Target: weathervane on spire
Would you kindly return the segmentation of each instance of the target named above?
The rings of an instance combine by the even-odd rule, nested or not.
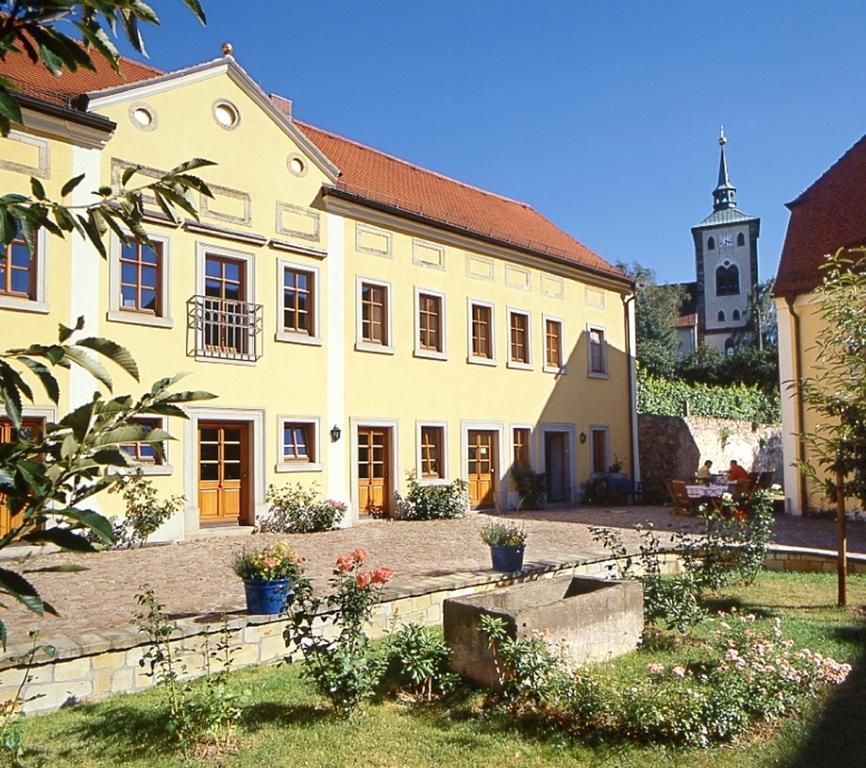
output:
[[[724,126],[722,124],[720,127],[720,135],[718,140],[719,146],[724,146],[727,142],[724,130]]]

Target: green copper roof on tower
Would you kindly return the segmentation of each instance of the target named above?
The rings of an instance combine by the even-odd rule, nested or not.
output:
[[[718,142],[720,146],[720,161],[717,187],[713,192],[714,203],[713,207],[714,211],[718,211],[736,207],[735,195],[736,189],[731,182],[729,176],[725,151],[725,144],[728,142],[724,132],[724,127],[721,125]]]

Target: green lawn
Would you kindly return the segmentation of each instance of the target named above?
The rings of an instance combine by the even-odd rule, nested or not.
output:
[[[373,703],[357,721],[343,722],[332,717],[298,674],[297,666],[241,671],[232,676],[236,686],[250,690],[251,698],[241,729],[238,753],[203,761],[212,766],[323,768],[353,766],[376,768],[412,768],[416,767],[480,768],[564,766],[678,766],[782,766],[786,768],[866,766],[866,745],[861,739],[866,702],[866,623],[857,608],[841,611],[835,608],[835,575],[763,574],[752,587],[727,590],[721,602],[761,616],[783,616],[785,633],[798,643],[856,665],[847,685],[823,709],[816,704],[797,721],[785,721],[773,732],[761,732],[745,743],[708,750],[678,750],[621,744],[596,749],[562,740],[556,733],[521,730],[505,718],[481,715],[476,695],[453,707],[411,707],[391,701]],[[178,766],[186,761],[166,748],[160,734],[159,693],[152,691],[24,720],[24,738],[28,751],[27,764],[50,766]],[[607,665],[612,673],[625,679],[643,669],[649,661],[683,659],[692,651],[681,647],[672,651],[642,650]],[[852,577],[848,596],[852,606],[866,606],[866,577]]]

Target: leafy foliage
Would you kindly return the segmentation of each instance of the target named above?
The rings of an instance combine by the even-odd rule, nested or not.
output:
[[[409,623],[400,627],[388,636],[386,643],[386,677],[390,682],[415,701],[431,701],[435,698],[441,698],[449,694],[458,683],[460,677],[449,671],[448,667],[451,651],[442,638],[435,630],[416,623]]]
[[[616,265],[635,281],[636,287],[635,308],[636,354],[640,365],[646,370],[657,376],[670,377],[674,375],[679,353],[679,342],[676,329],[676,323],[682,305],[687,295],[685,286],[677,284],[671,285],[657,285],[654,270],[635,262],[628,264],[620,262]]]
[[[214,397],[207,392],[171,391],[180,376],[158,380],[149,391],[137,398],[127,395],[104,399],[100,392],[58,421],[47,423],[42,434],[28,435],[16,429],[12,442],[0,443],[0,488],[13,523],[7,533],[0,538],[0,550],[18,539],[30,543],[49,543],[65,548],[89,552],[93,547],[89,537],[110,546],[115,540],[111,522],[89,508],[93,496],[126,480],[118,468],[134,469],[131,457],[120,446],[134,441],[160,445],[171,436],[165,431],[129,421],[137,416],[148,415],[187,417],[181,406],[186,403]],[[112,380],[102,363],[88,353],[93,350],[137,378],[137,366],[128,351],[113,342],[92,336],[67,343],[83,324],[80,320],[75,330],[60,326],[59,343],[9,351],[0,356],[0,395],[8,417],[16,427],[20,426],[22,399],[33,400],[33,392],[21,374],[26,369],[34,372],[52,401],[59,401],[60,388],[50,368],[80,366],[110,389]],[[0,591],[40,615],[55,612],[25,577],[6,569],[0,569]],[[0,641],[6,642],[5,626],[0,621]],[[49,515],[57,525],[46,527]]]
[[[459,478],[448,484],[421,485],[418,481],[415,472],[411,471],[407,473],[408,492],[405,498],[395,492],[395,518],[405,520],[418,520],[451,519],[462,517],[468,508],[469,502],[466,482]]]
[[[30,178],[31,195],[11,193],[0,196],[0,245],[6,245],[20,234],[33,254],[37,233],[42,228],[59,237],[73,232],[89,240],[103,257],[108,256],[103,239],[109,230],[125,241],[129,232],[139,242],[150,242],[142,225],[144,194],[152,196],[164,214],[174,221],[177,208],[198,219],[192,193],[213,197],[206,183],[191,172],[214,164],[198,157],[179,164],[157,180],[132,188],[125,187],[140,169],[134,165],[123,172],[120,190],[105,185],[93,192],[94,202],[72,206],[48,199],[41,181]],[[25,3],[0,1],[0,61],[11,51],[22,52],[35,64],[40,63],[56,76],[81,69],[95,70],[91,53],[95,51],[119,71],[119,53],[107,30],[115,35],[119,26],[136,51],[145,52],[141,29],[144,24],[159,25],[159,19],[151,7],[140,0],[40,0]],[[0,135],[6,136],[13,124],[21,124],[23,119],[13,83],[0,76]],[[70,195],[84,180],[83,174],[66,181],[61,190],[62,198]],[[204,24],[205,17],[198,0],[182,0]],[[70,25],[81,37],[80,41],[64,34],[59,22]]]
[[[345,717],[352,715],[364,701],[372,696],[384,670],[384,660],[372,650],[364,629],[378,600],[380,588],[392,578],[392,569],[380,567],[365,571],[366,553],[360,549],[338,557],[330,579],[331,592],[325,598],[315,595],[310,580],[303,578],[299,579],[287,601],[288,622],[283,636],[290,653],[300,650],[305,662],[304,673],[314,684],[321,695],[328,698],[337,713]],[[323,632],[323,624],[332,622],[339,632],[335,638]]]
[[[818,290],[822,327],[815,340],[816,358],[811,375],[799,382],[804,401],[819,420],[812,431],[803,436],[816,459],[801,466],[801,470],[821,484],[828,499],[836,501],[835,474],[838,469],[843,475],[842,491],[846,497],[856,498],[866,509],[866,247],[840,249],[822,264],[823,278]],[[788,382],[789,387],[796,387],[798,382]]]
[[[780,399],[778,391],[768,394],[755,386],[739,385],[722,387],[703,384],[692,384],[660,378],[639,367],[638,371],[637,412],[674,416],[683,416],[687,415],[741,420],[756,423],[778,423],[780,419]]]
[[[143,477],[142,473],[137,472],[120,485],[110,488],[108,492],[117,491],[121,493],[126,509],[125,517],[114,524],[114,534],[117,548],[138,548],[144,545],[149,537],[165,522],[184,508],[185,496],[176,494],[165,499],[160,499],[153,483]]]
[[[485,544],[491,547],[510,547],[517,548],[522,547],[526,544],[527,534],[524,527],[511,524],[497,523],[492,523],[483,527],[481,531],[481,537]]]
[[[547,486],[545,474],[536,472],[530,468],[516,465],[511,468],[511,476],[515,484],[520,500],[517,506],[518,511],[523,510],[532,510],[541,508],[546,500]]]
[[[342,520],[347,508],[344,503],[332,499],[318,500],[317,487],[314,483],[309,488],[298,483],[279,486],[269,485],[266,498],[270,505],[268,512],[258,523],[256,530],[260,532],[281,533],[306,533],[330,530],[338,526]]]
[[[218,642],[213,647],[207,634],[204,640],[204,658],[205,678],[202,686],[196,687],[187,681],[188,669],[183,658],[184,649],[173,639],[178,630],[176,623],[168,617],[149,585],[143,585],[136,599],[141,609],[134,621],[139,630],[147,639],[146,651],[139,663],[153,679],[163,694],[165,731],[173,744],[186,752],[194,752],[196,756],[203,756],[211,751],[226,752],[233,746],[237,725],[243,713],[243,706],[248,694],[233,691],[229,684],[229,676],[236,650],[231,641],[231,632],[224,616]]]
[[[778,351],[775,346],[762,349],[749,346],[738,347],[732,355],[723,355],[719,350],[702,345],[678,362],[677,374],[683,381],[718,386],[755,385],[773,399],[778,398],[779,380]]]
[[[647,621],[661,620],[669,628],[684,632],[705,618],[702,600],[707,592],[715,592],[735,580],[751,585],[762,566],[773,531],[772,492],[759,489],[748,497],[737,499],[725,493],[718,506],[705,504],[699,513],[704,525],[700,535],[677,531],[672,534],[672,544],[664,548],[653,528],[641,529],[638,553],[634,555],[627,550],[618,531],[601,527],[591,527],[592,536],[616,559],[612,569],[620,579],[638,579],[644,587],[644,612]],[[664,575],[664,557],[671,553],[680,560],[683,571],[672,575]]]

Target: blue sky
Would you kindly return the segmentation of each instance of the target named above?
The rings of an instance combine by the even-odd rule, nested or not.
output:
[[[654,268],[662,281],[694,280],[694,259],[690,228],[710,212],[718,164],[718,128],[726,125],[730,171],[742,210],[763,218],[759,247],[761,280],[775,275],[787,221],[785,202],[792,200],[859,138],[866,127],[866,99],[863,95],[865,4],[852,2],[667,2],[663,3],[482,0],[379,1],[203,0],[209,24],[203,29],[177,0],[153,0],[165,29],[146,31],[151,63],[168,70],[218,56],[221,42],[231,41],[237,61],[267,90],[293,99],[297,117],[467,182],[526,201],[609,260],[637,260]]]

